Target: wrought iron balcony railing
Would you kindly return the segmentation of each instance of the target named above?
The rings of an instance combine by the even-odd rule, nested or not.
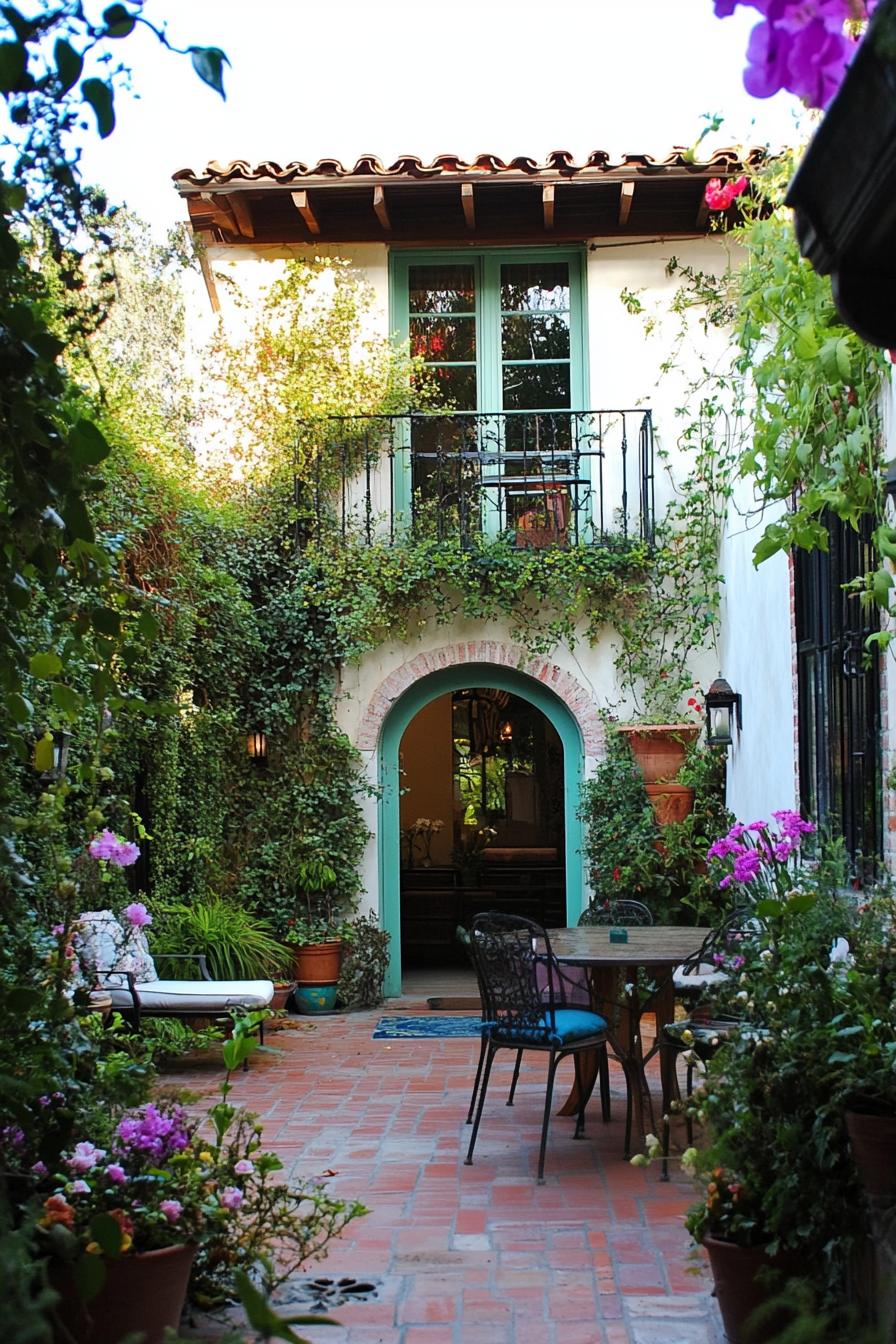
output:
[[[299,421],[296,453],[303,466],[301,483],[296,475],[297,538],[323,535],[327,529],[363,536],[368,542],[390,540],[410,532],[469,543],[477,538],[509,533],[520,547],[600,543],[612,537],[652,540],[654,523],[654,449],[651,411],[641,409],[477,414],[463,412],[417,413],[388,416],[340,416]]]

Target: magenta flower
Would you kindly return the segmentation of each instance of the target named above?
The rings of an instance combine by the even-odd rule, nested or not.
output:
[[[105,1173],[108,1179],[114,1183],[118,1184],[125,1183],[127,1178],[124,1170],[118,1163],[111,1163],[105,1169]]]
[[[238,1210],[243,1201],[243,1194],[240,1189],[230,1186],[221,1191],[219,1198],[221,1206],[231,1211]]]
[[[90,856],[98,860],[110,860],[117,849],[119,842],[117,834],[105,828],[100,834],[92,839],[88,846],[88,852]]]
[[[162,1162],[174,1153],[187,1147],[190,1137],[186,1114],[181,1106],[176,1106],[167,1112],[162,1112],[152,1103],[148,1103],[138,1111],[122,1118],[117,1131],[121,1149],[144,1154],[156,1162]]]
[[[152,924],[152,917],[145,905],[139,902],[134,902],[125,907],[122,913],[125,919],[130,923],[132,927],[143,927]]]
[[[44,1176],[48,1174],[48,1169],[43,1161],[39,1160],[31,1165],[31,1171],[37,1176]]]
[[[95,859],[111,863],[116,866],[123,867],[132,865],[140,855],[139,847],[134,843],[122,840],[112,831],[104,829],[100,834],[92,839],[88,846],[88,853]]]
[[[165,1200],[160,1203],[159,1208],[169,1223],[174,1223],[178,1221],[183,1211],[183,1205],[177,1200]]]

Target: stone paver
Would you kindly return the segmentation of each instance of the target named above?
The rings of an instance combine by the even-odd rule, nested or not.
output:
[[[542,1056],[526,1055],[513,1109],[504,1105],[513,1055],[498,1053],[472,1167],[463,1165],[469,1134],[465,1119],[478,1051],[477,1039],[372,1040],[373,1025],[383,1013],[423,1011],[422,1002],[403,999],[374,1012],[292,1021],[290,1028],[268,1037],[276,1053],[255,1053],[249,1073],[236,1075],[231,1100],[257,1112],[264,1123],[264,1139],[297,1178],[324,1176],[332,1194],[364,1202],[372,1212],[352,1223],[325,1261],[308,1266],[308,1276],[371,1278],[379,1283],[377,1298],[336,1309],[341,1328],[315,1327],[302,1330],[313,1344],[606,1344],[722,1344],[723,1336],[705,1272],[680,1218],[693,1197],[689,1183],[674,1172],[670,1183],[660,1183],[658,1166],[635,1169],[623,1160],[624,1088],[621,1071],[612,1064],[613,1120],[603,1126],[596,1103],[590,1106],[585,1140],[573,1140],[573,1120],[556,1117],[551,1121],[544,1186],[534,1183],[546,1070]],[[213,1090],[219,1074],[211,1063],[174,1069],[164,1081],[205,1093]],[[564,1061],[558,1073],[557,1096],[562,1099],[572,1079],[572,1062]]]

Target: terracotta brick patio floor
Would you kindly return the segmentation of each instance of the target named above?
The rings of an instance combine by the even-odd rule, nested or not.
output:
[[[308,1266],[307,1277],[370,1279],[378,1285],[375,1297],[333,1310],[343,1329],[316,1327],[302,1331],[310,1340],[339,1344],[720,1344],[723,1338],[707,1280],[680,1220],[693,1195],[689,1182],[673,1169],[671,1182],[662,1184],[658,1167],[632,1168],[622,1157],[625,1105],[621,1070],[612,1064],[613,1119],[604,1126],[596,1101],[589,1108],[585,1140],[573,1140],[573,1120],[554,1116],[549,1136],[544,1186],[535,1184],[535,1171],[546,1065],[541,1056],[526,1054],[514,1108],[505,1107],[513,1055],[498,1053],[472,1167],[462,1164],[470,1132],[465,1119],[478,1051],[477,1038],[374,1040],[371,1033],[379,1016],[426,1011],[424,1001],[404,998],[373,1012],[291,1021],[290,1028],[268,1037],[279,1053],[255,1053],[248,1073],[237,1075],[231,1099],[257,1112],[264,1123],[264,1140],[296,1178],[324,1175],[331,1193],[364,1202],[372,1212],[351,1223],[326,1260]],[[210,1093],[220,1077],[212,1062],[174,1069],[164,1081]],[[572,1080],[572,1062],[563,1061],[555,1093],[562,1100]]]

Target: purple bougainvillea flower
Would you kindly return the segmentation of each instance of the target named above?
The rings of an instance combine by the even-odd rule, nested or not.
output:
[[[152,917],[144,904],[137,902],[130,904],[124,908],[123,913],[124,918],[134,927],[140,927],[147,926],[152,924]]]

